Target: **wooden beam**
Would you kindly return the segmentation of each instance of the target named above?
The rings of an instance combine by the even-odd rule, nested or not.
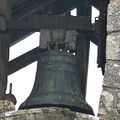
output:
[[[33,33],[34,32],[30,33],[32,32],[26,32],[22,31],[24,32],[17,32],[11,33],[11,35],[10,46],[11,46],[19,42],[27,37]]]
[[[32,16],[28,18],[29,19],[23,21],[23,20],[19,22],[15,22],[13,21],[7,22],[6,29],[7,32],[14,32],[19,31],[20,33],[20,31],[24,32],[22,31],[31,32],[39,32],[41,28],[42,29],[49,29],[49,17],[47,15],[43,15],[39,16],[35,15],[37,16]],[[66,29],[70,30],[73,29],[77,30],[76,29],[84,31],[92,31],[92,24],[90,23],[90,19],[92,18],[79,16],[78,17],[74,16],[71,16],[68,23],[68,28]],[[53,29],[64,29],[66,17],[65,16],[61,16],[55,15],[53,17]]]
[[[17,20],[21,20],[34,13],[40,10],[41,9],[42,9],[47,6],[55,2],[57,0],[30,0],[25,2],[23,2],[25,3],[18,6],[17,7],[16,9],[13,9],[13,14],[12,12],[13,18],[13,19],[19,21]]]
[[[8,75],[9,75],[17,71],[30,64],[36,61],[37,61],[38,57],[40,54],[41,53],[45,52],[46,50],[47,49],[42,49],[38,47],[36,48],[35,48],[32,50],[14,59],[10,61],[9,60],[8,69]]]

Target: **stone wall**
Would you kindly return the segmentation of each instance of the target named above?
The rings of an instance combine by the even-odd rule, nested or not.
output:
[[[68,111],[70,110],[64,109],[65,110],[58,108],[44,108],[42,109],[33,109],[21,110],[14,112],[8,112],[5,114],[5,118],[3,115],[3,118],[0,120],[73,120],[75,118],[75,114],[71,112]]]
[[[8,101],[0,101],[0,120],[96,120],[98,119],[93,119],[93,117],[88,115],[79,113],[73,112],[66,108],[65,109],[61,108],[54,107],[44,108],[31,109],[21,110],[15,111],[15,107],[14,104]]]
[[[48,107],[50,108],[45,107],[47,108],[41,108],[31,109],[19,110],[15,111],[15,107],[13,103],[9,101],[5,100],[6,101],[1,100],[0,103],[0,120],[99,120],[95,117],[91,116],[81,113],[79,113],[73,112],[66,108]]]
[[[120,0],[110,0],[110,3],[108,9],[108,23],[107,28],[108,32],[107,41],[107,45],[106,52],[107,60],[105,72],[103,87],[103,91],[101,95],[100,103],[99,114],[100,120],[120,120]]]
[[[15,107],[13,103],[6,100],[3,101],[2,99],[0,102],[0,120],[2,120],[2,118],[4,118],[6,116],[5,113],[10,111],[14,111],[15,109]]]
[[[72,112],[67,109],[53,108],[40,108],[42,109],[37,109],[21,110],[14,112],[15,111],[10,112],[6,112],[5,115],[4,113],[0,120],[96,120],[98,119],[93,119],[93,117],[88,116],[84,114],[76,113]]]

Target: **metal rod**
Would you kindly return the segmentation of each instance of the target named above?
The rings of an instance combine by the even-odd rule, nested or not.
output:
[[[66,16],[65,26],[63,31],[62,42],[65,42],[66,34],[69,21],[69,20],[71,13],[69,11]]]
[[[52,43],[54,38],[53,35],[53,16],[52,11],[50,11],[48,12],[49,20],[49,30],[50,40]]]
[[[10,83],[9,93],[12,94],[12,83]]]

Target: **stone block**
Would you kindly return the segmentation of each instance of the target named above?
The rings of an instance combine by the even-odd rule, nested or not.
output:
[[[101,95],[99,108],[99,112],[98,117],[99,115],[100,120],[119,120],[116,118],[119,118],[120,120],[120,115],[118,107],[119,107],[119,103],[118,101],[119,97],[118,94],[120,91],[119,89],[115,90],[110,88],[105,87],[104,86],[103,91]]]
[[[106,116],[102,116],[98,119],[101,120],[120,120],[120,119],[119,115],[118,117],[110,117]]]
[[[106,64],[105,73],[104,77],[103,86],[104,86],[116,89],[120,89],[120,61],[114,61],[108,60]]]
[[[10,117],[11,118],[7,117],[3,119],[7,120],[26,120],[26,116],[25,115],[21,116],[23,115],[20,116]],[[30,118],[29,120],[31,120]]]
[[[32,109],[20,110],[15,112],[7,113],[5,117],[3,117],[3,119],[8,120],[74,120],[75,118],[75,114],[67,109],[55,108],[39,108],[41,109],[37,108],[39,109]]]
[[[120,32],[116,32],[118,33],[109,34],[107,37],[106,51],[106,59],[109,60],[120,60]]]
[[[5,115],[6,112],[15,110],[15,107],[13,103],[9,101],[5,100],[6,101],[2,100],[0,102],[0,120],[2,120],[2,119]]]
[[[42,114],[34,114],[34,119],[37,120],[44,120],[44,115]]]
[[[77,111],[75,120],[99,120],[98,117],[93,116],[84,114],[82,113],[78,113]]]
[[[108,32],[119,31],[120,31],[120,1],[118,0],[111,0],[109,5],[108,8],[108,17],[107,22],[108,20],[108,24],[107,28]]]
[[[0,103],[0,111],[2,112],[11,111],[15,110],[15,107],[13,103],[9,101],[5,100],[1,100]]]
[[[92,116],[90,116],[86,114],[79,113],[73,112],[68,109],[56,108],[39,108],[35,109],[28,109],[15,111],[5,114],[7,116],[2,117],[0,120],[98,120],[98,119]]]

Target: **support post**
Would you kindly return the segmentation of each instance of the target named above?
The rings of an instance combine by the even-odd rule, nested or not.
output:
[[[79,73],[80,77],[79,75],[80,82],[82,82],[82,86],[80,86],[82,93],[82,94],[84,97],[85,99],[86,95],[87,79],[88,67],[89,57],[89,53],[90,39],[88,39],[87,32],[82,32],[78,31],[78,35],[76,41],[77,44],[76,45],[78,60]],[[79,1],[79,2],[77,10],[77,15],[80,16],[87,16],[91,17],[91,2],[90,0],[86,1],[84,0],[83,0]],[[89,21],[90,23],[92,22],[90,21]]]
[[[1,57],[0,60],[0,81],[2,86],[1,87],[2,91],[1,89],[2,94],[1,95],[1,99],[5,99],[3,98],[6,92],[7,82],[7,75],[8,71],[7,73],[8,67],[9,53],[10,39],[10,35],[6,34],[1,34],[1,38],[0,53],[1,54],[0,57]]]
[[[5,94],[7,83],[7,66],[9,55],[9,44],[10,36],[8,34],[4,34],[0,33],[0,100],[3,99],[3,98]],[[7,0],[0,0],[0,30],[5,30],[6,26],[6,21],[9,20],[10,20],[10,12],[9,5]]]

